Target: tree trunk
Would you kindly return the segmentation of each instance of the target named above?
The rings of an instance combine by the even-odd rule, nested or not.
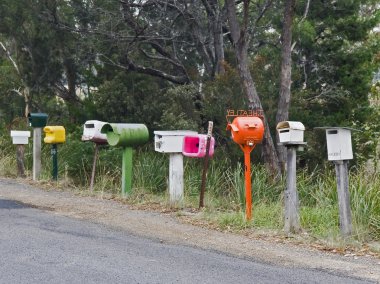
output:
[[[223,41],[222,20],[222,12],[219,8],[219,4],[218,1],[213,1],[214,11],[214,21],[212,22],[213,28],[214,50],[215,48],[215,69],[214,74],[216,75],[220,74],[224,74],[225,70],[224,64],[224,52]]]
[[[276,123],[283,121],[289,120],[289,113],[291,94],[291,52],[292,30],[292,23],[294,11],[295,0],[286,0],[285,3],[282,36],[281,66],[280,83],[280,90],[278,106],[276,117]],[[286,148],[283,146],[277,146],[277,151],[280,165],[283,173],[285,171],[287,155],[286,154]],[[279,142],[279,138],[277,133],[277,142]]]
[[[240,28],[236,13],[235,0],[226,0],[227,12],[231,35],[238,64],[238,71],[243,86],[243,90],[248,99],[248,107],[251,109],[263,109],[252,77],[249,69],[248,50],[248,41],[246,31],[246,27]],[[264,115],[264,124],[265,130],[263,144],[263,155],[266,168],[272,176],[277,177],[281,174],[276,150],[270,133],[270,129],[266,118]],[[246,0],[245,7],[247,10],[249,1]],[[248,23],[247,18],[242,23]],[[245,12],[244,14],[248,16]]]

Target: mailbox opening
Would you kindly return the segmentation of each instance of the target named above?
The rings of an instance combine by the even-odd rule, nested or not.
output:
[[[184,152],[187,153],[191,154],[198,153],[199,151],[199,142],[200,138],[198,137],[193,137],[185,136],[184,139]]]
[[[199,134],[197,135],[189,136],[185,136],[183,140],[183,150],[182,152],[184,156],[191,157],[196,157],[200,158],[205,157],[206,153],[207,137],[208,136],[203,134]],[[209,156],[213,156],[214,152],[215,143],[215,139],[211,136],[209,152]]]
[[[85,124],[85,127],[88,128],[95,128],[95,125],[93,124]]]
[[[328,130],[328,134],[338,134],[338,131],[336,130]]]

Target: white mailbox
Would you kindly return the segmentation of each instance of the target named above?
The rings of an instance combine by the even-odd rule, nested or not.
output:
[[[182,153],[184,136],[189,135],[194,135],[198,133],[194,131],[182,130],[175,130],[173,131],[154,131],[155,137],[155,151],[165,153]]]
[[[28,139],[31,135],[30,131],[11,131],[11,135],[13,144],[19,145],[23,145],[28,144]]]
[[[83,131],[82,140],[83,141],[89,141],[97,143],[107,143],[107,138],[106,134],[101,133],[101,129],[107,122],[100,121],[96,120],[90,120],[85,122]]]
[[[278,122],[277,128],[276,126],[279,135],[279,139],[280,143],[293,142],[303,142],[304,140],[304,133],[305,129],[304,125],[300,122],[294,121],[283,121],[279,123]]]
[[[353,129],[348,128],[332,127],[330,128],[326,127],[327,150],[328,152],[328,160],[332,161],[339,160],[348,160],[353,159],[353,155],[351,137],[351,130]]]

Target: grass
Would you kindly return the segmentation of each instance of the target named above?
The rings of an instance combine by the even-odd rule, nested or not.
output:
[[[285,186],[285,180],[274,182],[270,177],[263,166],[253,164],[252,171],[253,221],[248,223],[244,217],[245,204],[244,189],[244,175],[242,165],[220,156],[210,161],[206,187],[207,189],[205,199],[206,209],[201,211],[200,218],[218,228],[231,231],[270,229],[281,233],[284,224],[283,217],[283,193]],[[341,244],[335,175],[333,167],[327,167],[311,170],[298,170],[297,179],[297,186],[300,202],[300,220],[303,231],[313,238],[328,243]],[[350,169],[350,191],[354,233],[351,240],[363,243],[380,242],[380,176],[376,174],[369,175],[364,167]],[[133,189],[126,202],[146,207],[169,207],[167,189],[169,156],[154,152],[148,147],[134,150]],[[92,144],[79,142],[73,137],[68,136],[67,144],[58,145],[59,177],[66,184],[75,186],[80,192],[88,192],[94,149]],[[94,190],[95,194],[120,196],[121,179],[121,149],[104,147],[99,152]],[[184,204],[185,208],[198,208],[203,160],[184,158],[184,181],[185,191]],[[15,147],[5,138],[0,138],[0,176],[16,177]],[[44,144],[42,155],[42,180],[51,180],[51,166],[50,147]],[[32,150],[28,145],[25,152],[27,176],[31,177],[32,159],[31,154]]]

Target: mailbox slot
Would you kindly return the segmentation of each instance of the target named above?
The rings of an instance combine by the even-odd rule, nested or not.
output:
[[[28,144],[28,139],[31,135],[30,131],[17,131],[13,130],[12,132],[11,130],[12,143],[16,145],[23,145]]]
[[[143,124],[133,124],[111,123],[113,124],[105,123],[101,129],[101,133],[106,135],[108,144],[112,146],[129,147],[137,146],[146,143],[149,139],[149,133],[147,127]]]
[[[154,131],[155,137],[155,141],[154,143],[155,147],[155,151],[165,153],[182,153],[183,149],[183,145],[184,137],[187,135],[195,135],[198,133],[194,131],[182,130],[175,130],[173,131]]]
[[[304,133],[305,129],[304,125],[300,122],[294,121],[285,121],[278,123],[277,128],[276,126],[279,135],[279,139],[280,143],[294,142],[298,142],[300,143],[304,141]]]
[[[57,144],[64,143],[66,138],[65,137],[65,128],[62,126],[47,126],[43,129],[45,133],[45,135],[44,142],[48,144]]]
[[[107,143],[107,135],[101,132],[102,127],[106,124],[108,123],[106,122],[95,120],[88,120],[90,121],[86,121],[83,127],[83,130],[82,141],[90,141],[96,143],[102,144]]]
[[[28,116],[29,125],[34,128],[42,128],[46,126],[47,122],[48,115],[45,113],[29,113]]]
[[[227,125],[227,130],[231,130],[232,139],[238,144],[243,145],[248,145],[252,146],[252,145],[261,143],[263,139],[264,133],[264,128],[263,121],[258,117],[235,117],[232,123]]]
[[[206,153],[207,137],[207,135],[201,134],[197,134],[199,135],[186,136],[184,137],[183,144],[183,150],[182,152],[184,156],[191,157],[195,157],[200,158],[205,157]],[[211,137],[210,141],[209,156],[212,157],[214,153],[215,141],[214,137]]]

